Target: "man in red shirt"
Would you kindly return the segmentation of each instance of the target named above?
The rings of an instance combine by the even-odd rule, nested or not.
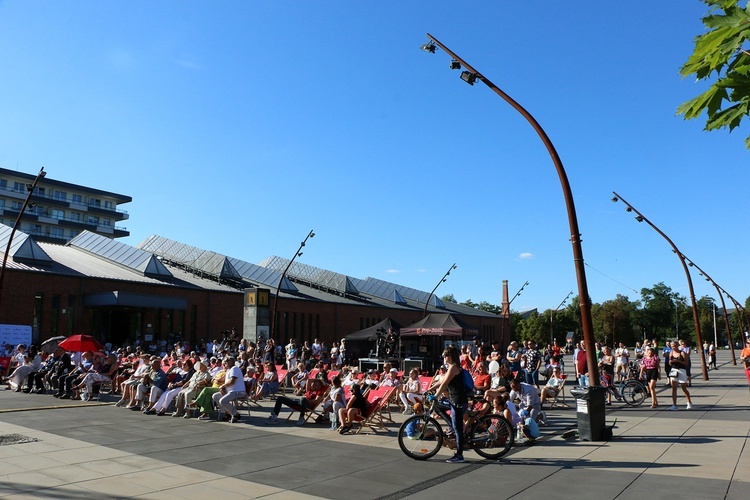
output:
[[[583,340],[581,342],[578,351],[577,351],[575,360],[576,374],[580,386],[588,386],[589,384],[587,358]]]

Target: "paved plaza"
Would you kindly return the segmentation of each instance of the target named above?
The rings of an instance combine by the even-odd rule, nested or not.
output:
[[[542,427],[543,441],[534,447],[518,446],[500,461],[487,461],[467,450],[465,464],[447,464],[440,460],[450,456],[449,449],[426,463],[409,459],[397,448],[396,431],[404,416],[396,415],[388,433],[341,435],[321,425],[294,426],[295,418],[286,422],[284,409],[278,426],[264,425],[272,407],[269,401],[235,424],[151,416],[113,406],[114,397],[104,396],[101,403],[60,401],[50,396],[0,391],[0,495],[4,498],[106,499],[237,498],[448,498],[490,496],[495,498],[544,499],[550,498],[603,499],[679,498],[744,499],[750,490],[750,394],[741,365],[733,366],[729,352],[719,352],[719,370],[709,372],[711,380],[695,379],[691,391],[695,409],[686,412],[684,397],[679,392],[680,411],[668,411],[669,390],[661,387],[660,408],[653,411],[647,402],[637,409],[615,404],[606,411],[608,424],[617,419],[613,441],[593,443],[564,438],[562,433],[575,427],[575,407],[548,411],[549,426]]]

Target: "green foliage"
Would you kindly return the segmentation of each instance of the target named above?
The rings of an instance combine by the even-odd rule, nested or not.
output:
[[[453,294],[447,294],[440,298],[444,302],[454,303],[457,303],[457,301],[454,296]]]
[[[694,51],[680,71],[683,77],[694,74],[698,80],[710,79],[715,73],[715,81],[705,92],[679,106],[676,112],[688,119],[699,117],[705,109],[707,116],[705,130],[709,131],[728,127],[730,132],[741,124],[742,120],[750,114],[750,23],[750,5],[746,1],[743,9],[741,0],[701,0],[709,6],[709,14],[701,20],[709,31],[696,37]],[[746,146],[750,150],[750,135],[746,140]]]

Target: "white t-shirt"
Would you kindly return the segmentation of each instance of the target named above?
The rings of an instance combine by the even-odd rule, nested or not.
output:
[[[628,361],[629,353],[627,349],[628,348],[618,348],[615,352],[616,360],[616,364],[626,364]]]
[[[225,380],[228,381],[233,377],[235,377],[235,381],[231,387],[229,387],[228,392],[245,392],[245,385],[243,375],[241,369],[235,365],[231,367],[227,370]]]

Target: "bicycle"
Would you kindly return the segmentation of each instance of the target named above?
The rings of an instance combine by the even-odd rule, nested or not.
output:
[[[455,442],[445,434],[441,423],[431,415],[435,413],[448,423],[451,419],[446,412],[451,408],[447,400],[438,400],[425,397],[423,401],[424,414],[412,416],[403,423],[398,432],[398,442],[401,449],[408,457],[417,460],[426,460],[437,454],[441,447],[446,446],[450,447]],[[486,414],[469,421],[464,427],[465,445],[467,449],[472,449],[482,457],[495,460],[505,455],[512,448],[514,441],[513,426],[503,416],[495,414]]]
[[[649,392],[648,387],[640,379],[640,371],[636,362],[631,362],[628,366],[627,378],[614,384],[622,399],[628,406],[635,407],[640,406],[644,401]]]

